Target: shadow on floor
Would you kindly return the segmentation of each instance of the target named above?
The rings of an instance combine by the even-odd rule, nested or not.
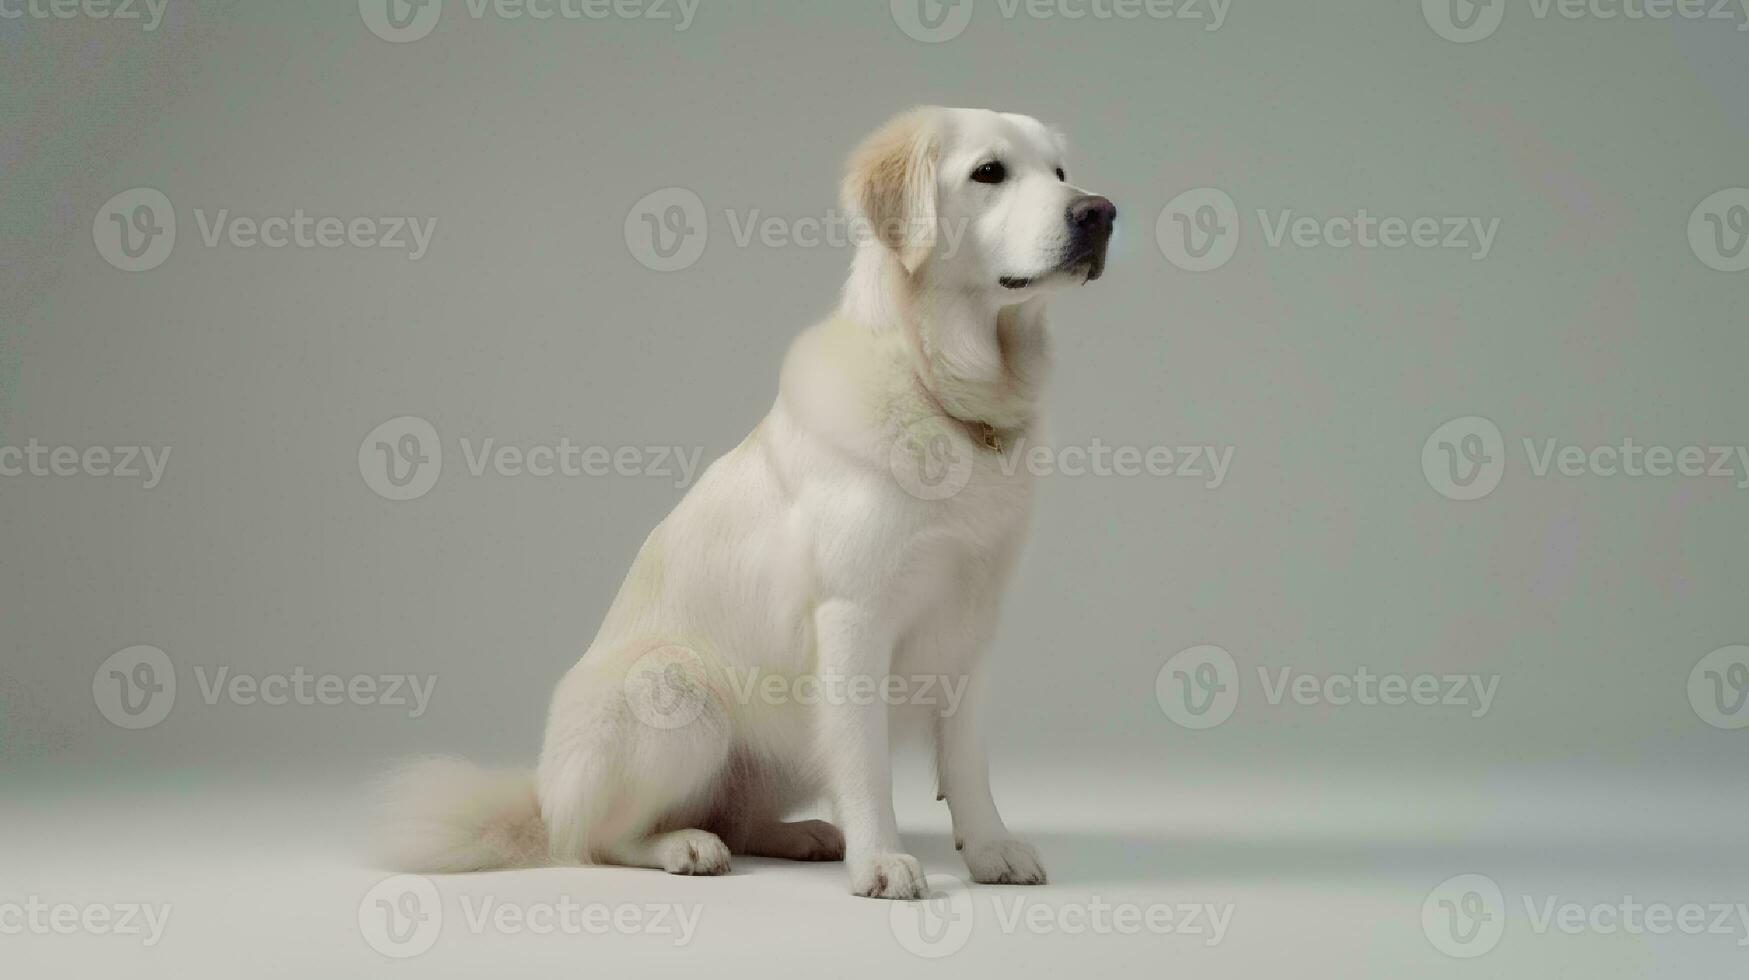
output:
[[[1353,878],[1431,875],[1443,878],[1459,871],[1531,873],[1539,872],[1703,876],[1740,879],[1749,873],[1749,854],[1711,842],[1623,840],[1451,840],[1261,836],[1187,838],[1098,831],[1044,832],[1024,835],[1038,849],[1054,884],[1138,883]],[[927,864],[938,867],[958,862],[949,834],[913,833],[905,835],[907,846]]]

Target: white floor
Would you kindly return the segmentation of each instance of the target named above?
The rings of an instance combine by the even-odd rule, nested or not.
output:
[[[1749,788],[1695,775],[1532,772],[1454,777],[1248,778],[1240,774],[1131,777],[1043,770],[1005,774],[997,786],[1012,825],[1039,846],[1053,879],[1043,888],[970,886],[947,835],[946,813],[923,785],[901,786],[901,824],[943,897],[931,903],[881,903],[849,897],[842,867],[741,859],[725,878],[682,878],[628,869],[551,869],[390,882],[352,857],[354,787],[339,778],[263,788],[204,777],[123,789],[29,784],[0,797],[0,976],[264,977],[501,976],[789,975],[810,969],[836,980],[929,968],[931,959],[960,976],[1037,975],[1236,977],[1667,977],[1688,980],[1749,976]],[[73,922],[73,914],[120,917],[133,904],[169,907],[158,941]]]

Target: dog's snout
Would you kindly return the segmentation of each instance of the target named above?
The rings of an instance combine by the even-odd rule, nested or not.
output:
[[[1071,227],[1077,231],[1096,232],[1109,232],[1115,222],[1117,211],[1114,204],[1106,197],[1095,195],[1085,195],[1071,202],[1067,211],[1067,218]]]

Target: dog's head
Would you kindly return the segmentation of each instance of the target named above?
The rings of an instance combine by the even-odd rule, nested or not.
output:
[[[844,206],[861,217],[880,247],[891,249],[912,279],[942,288],[987,291],[1005,305],[1052,286],[1085,283],[1101,277],[1117,211],[1109,200],[1070,184],[1062,137],[1032,117],[982,110],[923,107],[898,116],[866,140],[852,156],[844,186]]]

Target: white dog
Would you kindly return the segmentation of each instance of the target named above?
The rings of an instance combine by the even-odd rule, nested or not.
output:
[[[920,865],[901,845],[892,800],[889,728],[924,721],[934,734],[940,791],[950,807],[955,839],[976,882],[1038,885],[1047,879],[1034,848],[1011,836],[993,803],[978,718],[986,681],[985,650],[1030,513],[1031,478],[1007,456],[1036,424],[1037,397],[1048,365],[1044,294],[1100,277],[1116,208],[1067,182],[1062,138],[1031,117],[980,110],[920,108],[896,117],[854,152],[843,187],[844,204],[865,229],[837,315],[805,332],[788,353],[775,406],[740,446],[716,462],[642,547],[592,646],[557,686],[536,773],[492,773],[446,758],[416,762],[392,780],[381,843],[389,865],[429,873],[552,863],[642,866],[683,874],[723,874],[733,853],[803,860],[846,860],[854,895],[916,899],[928,891]],[[898,706],[890,695],[917,677],[961,679],[951,708]],[[782,818],[820,798],[832,805],[838,824]]]

